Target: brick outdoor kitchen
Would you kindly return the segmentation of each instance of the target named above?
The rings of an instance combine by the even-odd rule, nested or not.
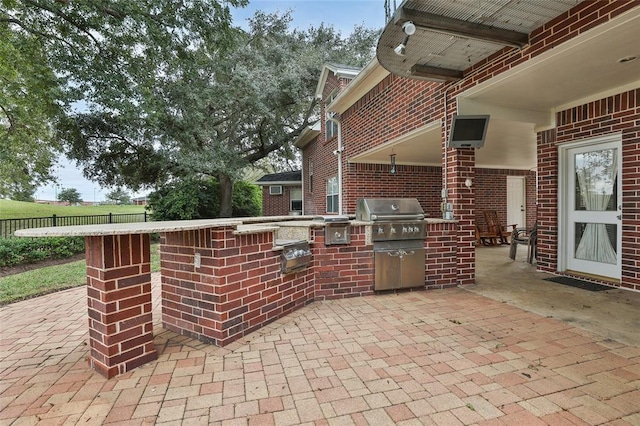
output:
[[[559,274],[586,275],[605,285],[640,291],[639,207],[640,169],[640,61],[610,64],[610,68],[628,67],[604,81],[594,78],[572,85],[577,75],[559,75],[554,83],[577,89],[570,93],[547,93],[527,79],[530,74],[557,65],[569,69],[570,63],[559,60],[557,52],[570,53],[593,45],[604,51],[630,46],[637,56],[640,1],[591,1],[568,6],[528,32],[528,43],[520,48],[499,46],[482,59],[469,63],[454,80],[432,81],[395,70],[404,62],[392,58],[393,48],[384,37],[402,37],[402,12],[388,22],[378,47],[378,57],[361,70],[337,64],[324,64],[316,95],[322,99],[321,123],[305,132],[295,144],[303,151],[301,215],[21,230],[19,236],[82,235],[86,237],[91,367],[110,378],[157,358],[152,331],[149,233],[161,233],[162,321],[165,329],[206,342],[222,346],[314,301],[332,298],[374,295],[373,223],[353,219],[359,198],[416,198],[426,213],[424,289],[475,283],[475,231],[481,210],[491,208],[507,223],[507,178],[524,178],[523,227],[538,226],[537,270]],[[566,178],[571,150],[583,142],[586,147],[614,146],[621,158],[616,183],[620,237],[615,239],[618,269],[610,274],[598,274],[575,266],[565,250],[576,222],[564,202],[575,191]],[[519,135],[501,143],[521,144],[524,160],[516,166],[499,153],[513,153],[513,146],[490,152],[492,139],[481,150],[448,148],[447,137],[453,114],[484,113],[491,113],[490,126],[514,126]],[[286,274],[281,271],[281,241],[300,240],[308,241],[312,260],[306,268]],[[349,217],[350,244],[325,245],[327,224],[314,220],[314,215],[339,214]],[[492,103],[493,90],[519,87],[524,91],[531,84],[533,96],[512,107]],[[453,220],[441,219],[443,200],[450,204]],[[269,195],[265,184],[265,197],[280,197],[287,204],[277,214],[291,210],[291,201],[280,195]],[[336,193],[327,191],[335,181],[342,183]],[[536,91],[542,99],[557,94],[562,97],[536,102]],[[411,39],[406,50],[423,48]],[[430,150],[434,156],[425,161],[419,155]],[[392,174],[390,156],[397,162]],[[593,82],[596,92],[585,89]],[[530,152],[523,141],[531,141]],[[410,70],[425,70],[417,65]]]

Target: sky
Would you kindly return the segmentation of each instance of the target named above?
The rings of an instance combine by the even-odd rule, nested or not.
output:
[[[385,23],[384,0],[282,0],[278,1],[270,0],[250,0],[249,6],[235,10],[233,14],[235,24],[246,27],[246,20],[253,15],[256,10],[262,10],[266,12],[279,12],[283,13],[289,10],[292,12],[292,28],[304,29],[324,23],[332,26],[341,32],[344,37],[348,36],[356,25],[363,25],[370,28],[382,28]],[[37,189],[35,197],[40,200],[55,200],[61,188],[76,188],[85,202],[99,202],[105,200],[105,195],[114,188],[103,188],[99,185],[84,178],[80,169],[72,162],[62,156],[53,173],[59,178],[57,184],[50,184]],[[148,193],[143,191],[135,193],[129,193],[134,197],[143,196]]]

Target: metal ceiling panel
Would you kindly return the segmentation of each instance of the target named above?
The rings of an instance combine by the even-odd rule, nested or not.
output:
[[[415,34],[410,36],[403,57],[393,51],[406,38],[401,26],[406,16],[417,13],[424,13],[435,18],[454,19],[460,22],[463,26],[468,24],[471,31],[475,30],[474,24],[488,30],[493,28],[521,34],[526,38],[532,31],[578,4],[582,0],[539,0],[533,1],[511,0],[405,0],[400,6],[385,28],[378,43],[377,52],[378,60],[383,67],[394,74],[418,78],[410,72],[415,65],[424,65],[452,70],[463,71],[510,44],[505,40],[499,42],[492,38],[488,41],[466,35],[454,35],[422,27],[419,23]]]
[[[505,29],[529,33],[543,23],[547,22],[580,3],[582,0],[537,0],[533,1],[511,0],[406,0],[401,4],[400,8],[412,9],[469,22],[486,24]]]
[[[475,41],[470,43],[468,39],[439,33],[425,31],[418,36],[416,42],[417,46],[422,46],[422,50],[419,52],[424,54],[418,61],[419,64],[434,66],[451,69],[462,70],[484,58],[502,47],[496,44],[479,41]],[[411,48],[413,40],[410,41],[408,48]],[[465,64],[462,69],[459,64]]]

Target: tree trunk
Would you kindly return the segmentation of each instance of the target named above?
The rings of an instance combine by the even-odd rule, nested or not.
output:
[[[220,187],[220,209],[219,218],[228,218],[232,217],[233,186],[233,182],[229,176],[223,172],[219,172],[218,176]]]

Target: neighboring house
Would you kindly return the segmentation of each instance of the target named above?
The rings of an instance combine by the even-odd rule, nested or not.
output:
[[[302,214],[303,201],[302,200],[302,190],[301,171],[292,171],[265,175],[255,182],[257,185],[262,186],[262,204],[264,216],[277,216]]]
[[[140,197],[132,198],[132,204],[136,205],[140,205],[145,206],[148,204],[148,198],[147,196],[144,196]]]
[[[640,62],[637,42],[640,38],[640,3],[631,1],[549,1],[532,8],[529,2],[511,2],[491,11],[488,5],[432,0],[405,0],[390,19],[378,42],[377,57],[360,71],[330,63],[323,68],[316,95],[323,101],[321,129],[306,129],[295,144],[303,151],[303,192],[305,214],[354,213],[358,197],[416,197],[430,217],[442,217],[441,206],[451,206],[451,214],[458,222],[458,284],[475,282],[475,227],[480,209],[495,208],[504,223],[538,224],[538,270],[584,276],[611,285],[640,291],[640,277],[636,265],[640,263],[637,190],[640,180]],[[446,147],[453,115],[491,115],[486,141],[481,149]]]

